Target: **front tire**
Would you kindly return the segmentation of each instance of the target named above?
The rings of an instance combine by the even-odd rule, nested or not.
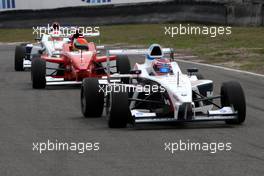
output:
[[[130,62],[128,56],[124,55],[119,55],[117,56],[116,65],[117,69],[117,73],[122,74],[129,74],[131,69]],[[126,84],[130,83],[129,82],[129,78],[121,78],[121,81]]]
[[[35,89],[44,89],[46,86],[46,64],[45,60],[42,59],[38,56],[36,56],[32,61],[31,73],[32,87]]]
[[[86,78],[85,80],[84,78],[81,88],[81,105],[82,113],[84,116],[85,117],[100,117],[102,114],[104,106],[104,94],[103,90],[99,89],[99,83],[97,78]]]
[[[26,55],[26,50],[25,46],[19,45],[17,46],[16,46],[15,50],[15,54],[14,63],[15,71],[24,71],[24,69],[23,62]]]
[[[221,103],[222,107],[226,106],[230,106],[234,108],[235,111],[237,111],[238,115],[237,119],[227,120],[226,121],[227,124],[240,124],[244,122],[245,121],[246,113],[246,107],[245,96],[243,90],[241,86],[238,82],[232,81],[228,82],[226,82],[222,84],[221,89]]]
[[[111,128],[125,128],[131,115],[130,109],[129,108],[128,93],[126,92],[112,92],[110,96],[110,110],[108,116],[108,126]]]

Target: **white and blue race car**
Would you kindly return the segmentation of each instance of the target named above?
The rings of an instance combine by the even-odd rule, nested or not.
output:
[[[141,64],[136,63],[133,70],[125,70],[117,74],[110,74],[104,78],[87,78],[83,80],[81,91],[81,104],[82,112],[85,117],[100,117],[105,109],[109,127],[114,128],[118,128],[125,127],[129,123],[135,124],[140,123],[183,122],[210,121],[224,121],[229,124],[240,124],[244,122],[246,115],[246,106],[244,93],[242,88],[239,83],[234,81],[224,82],[221,87],[220,95],[213,96],[213,81],[204,79],[197,75],[198,70],[193,68],[188,69],[188,74],[184,74],[177,63],[172,58],[168,59],[163,55],[173,53],[173,49],[163,48],[158,44],[154,44],[147,50],[109,50],[108,55],[123,55],[123,60],[121,65],[129,62],[127,55],[132,55],[145,54],[145,62]],[[213,102],[216,99],[220,99],[220,103]]]
[[[36,43],[29,43],[23,44],[16,46],[15,50],[14,67],[16,71],[23,71],[26,69],[30,69],[31,67],[31,62],[35,55],[39,55],[44,53],[51,57],[59,54],[62,49],[63,44],[67,42],[69,42],[69,38],[65,37],[63,37],[59,34],[57,33],[53,33],[55,34],[43,34],[40,39],[36,39],[39,41]]]

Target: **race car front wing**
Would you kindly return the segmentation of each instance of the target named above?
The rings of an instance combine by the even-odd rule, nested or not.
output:
[[[170,117],[159,117],[155,114],[157,113],[148,112],[144,112],[136,110],[131,110],[131,113],[135,123],[153,123],[172,122],[185,122],[204,121],[221,121],[237,119],[237,112],[236,112],[230,107],[224,107],[218,110],[214,110],[208,111],[208,113],[207,114],[203,114],[195,115],[195,114],[190,118],[186,119]]]

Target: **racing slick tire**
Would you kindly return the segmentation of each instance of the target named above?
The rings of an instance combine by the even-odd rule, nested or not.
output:
[[[129,74],[131,69],[130,63],[129,59],[127,55],[117,55],[116,65],[117,69],[117,73],[122,74]],[[129,78],[121,78],[121,81],[126,84],[130,83],[129,82]]]
[[[41,59],[40,56],[35,56],[32,60],[31,75],[32,87],[35,89],[44,89],[46,86],[46,64],[45,60]]]
[[[126,92],[112,92],[110,96],[110,103],[108,118],[108,126],[111,128],[125,128],[128,122],[131,115],[131,113],[129,107],[128,93]]]
[[[236,110],[238,114],[238,118],[237,119],[227,120],[226,121],[227,124],[240,124],[244,122],[245,121],[246,113],[246,105],[244,92],[241,86],[238,82],[232,81],[228,82],[224,82],[221,87],[221,103],[222,107],[226,106],[230,106],[234,108],[235,112]]]
[[[15,71],[24,71],[23,62],[26,55],[26,50],[25,46],[19,45],[17,47],[16,45],[15,52],[15,57],[14,61]]]
[[[82,113],[86,118],[91,117],[101,117],[104,107],[104,92],[99,89],[99,83],[97,78],[86,78],[85,80],[84,78],[81,88],[81,105]]]

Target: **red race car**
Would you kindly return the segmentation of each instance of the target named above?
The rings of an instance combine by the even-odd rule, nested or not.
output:
[[[36,56],[32,60],[31,77],[32,83],[32,87],[36,89],[42,89],[46,87],[46,85],[70,85],[81,84],[83,79],[89,77],[95,77],[99,78],[103,76],[114,73],[120,73],[125,74],[130,72],[130,66],[128,57],[124,56],[100,56],[98,49],[102,49],[102,47],[96,47],[95,43],[91,42],[87,42],[83,36],[77,35],[73,35],[69,42],[64,44],[61,51],[59,51],[51,57],[43,51],[41,55]],[[115,63],[113,66],[113,61]],[[109,63],[111,64],[109,67]]]

